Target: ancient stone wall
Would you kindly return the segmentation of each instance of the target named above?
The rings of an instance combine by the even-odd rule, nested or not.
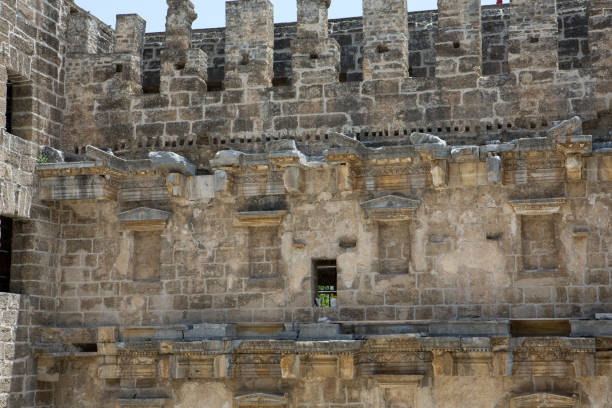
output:
[[[329,0],[298,0],[298,22],[274,25],[270,0],[228,1],[225,29],[191,30],[196,12],[190,0],[168,0],[167,33],[146,34],[146,22],[136,14],[118,15],[115,31],[70,1],[0,1],[0,18],[4,23],[0,79],[11,86],[1,87],[0,158],[0,216],[13,218],[9,294],[0,295],[0,408],[63,407],[153,408],[240,407],[310,408],[523,407],[610,407],[612,360],[612,158],[611,154],[612,10],[609,0],[514,0],[510,5],[481,7],[479,0],[440,0],[436,12],[407,13],[404,0],[363,0],[364,17],[328,21]]]
[[[146,37],[143,56],[136,53],[74,55],[67,72],[70,81],[67,126],[64,148],[82,154],[87,143],[109,148],[126,157],[141,157],[151,150],[169,150],[181,153],[199,165],[201,171],[210,171],[206,163],[218,149],[234,148],[247,151],[262,151],[266,141],[281,138],[294,138],[305,153],[320,153],[325,144],[318,143],[332,130],[353,134],[360,140],[372,144],[393,144],[414,131],[433,133],[456,145],[541,135],[555,121],[578,114],[597,141],[606,140],[610,98],[606,80],[597,79],[601,70],[586,51],[595,26],[584,23],[590,11],[581,3],[564,2],[550,10],[551,17],[543,21],[548,38],[539,45],[539,38],[530,37],[530,27],[541,22],[525,20],[523,16],[532,16],[528,3],[480,9],[479,2],[463,4],[474,28],[466,35],[462,27],[467,22],[452,17],[455,4],[448,4],[443,31],[439,27],[439,12],[406,14],[399,26],[408,28],[408,51],[407,74],[394,78],[362,78],[363,48],[370,41],[360,28],[361,19],[330,21],[331,30],[326,35],[335,45],[316,49],[296,38],[295,26],[283,24],[260,34],[250,42],[265,44],[265,52],[274,55],[272,63],[253,54],[234,63],[247,68],[233,68],[233,77],[226,74],[227,51],[238,45],[225,42],[223,30],[205,30],[191,35],[191,50],[205,49],[206,65],[199,59],[192,60],[198,76],[176,82],[172,88],[155,93],[159,48],[164,44],[164,34],[156,34]],[[247,27],[255,23],[247,18],[250,9],[244,7],[234,19]],[[548,51],[540,59],[547,63],[538,65],[530,59],[539,52],[535,44]],[[251,83],[234,81],[238,71],[250,72]],[[311,60],[308,66],[298,53],[308,49]],[[243,49],[260,50],[244,39]],[[178,76],[194,74],[180,71],[182,64],[175,64]],[[569,52],[570,43],[579,45],[578,52]],[[384,43],[376,52],[387,52]],[[331,69],[321,77],[324,65]],[[456,40],[469,34],[470,40]],[[304,83],[304,71],[308,72],[309,78]],[[141,83],[143,68],[145,83]]]
[[[117,324],[137,325],[209,322],[311,322],[323,317],[343,321],[522,318],[585,318],[611,311],[610,196],[605,193],[611,180],[608,150],[590,151],[590,137],[576,136],[570,148],[543,138],[477,147],[440,147],[428,154],[417,147],[370,149],[355,140],[334,135],[324,162],[319,159],[289,159],[303,153],[282,148],[284,142],[269,142],[269,153],[250,155],[237,152],[213,160],[214,175],[174,174],[152,168],[135,174],[125,169],[116,174],[98,159],[87,166],[77,163],[70,178],[62,176],[63,163],[40,166],[42,197],[60,203],[62,218],[58,321],[62,325]],[[337,266],[337,308],[315,307],[314,292],[317,260],[334,260]],[[144,207],[168,212],[156,232],[155,243],[121,220],[127,210]],[[345,151],[354,142],[361,148],[358,159]],[[330,147],[349,142],[339,156]],[[132,166],[130,161],[114,159],[120,168]],[[391,212],[385,216],[377,206],[385,204]],[[101,201],[94,205],[86,202],[94,197]],[[104,174],[108,181],[93,175]]]
[[[64,38],[67,22],[66,17],[69,12],[69,6],[64,1],[44,2],[4,1],[2,7],[1,24],[5,27],[0,37],[3,50],[0,73],[0,81],[4,83],[8,80],[13,83],[14,103],[12,107],[12,127],[16,135],[38,143],[57,146],[61,136],[65,104],[63,74],[63,61],[65,50]],[[2,99],[2,112],[6,107],[6,86],[0,87]],[[0,124],[4,129],[6,120],[5,115],[0,115]]]

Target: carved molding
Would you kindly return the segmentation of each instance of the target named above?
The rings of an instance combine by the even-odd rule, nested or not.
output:
[[[122,228],[134,231],[157,231],[165,229],[166,223],[172,213],[166,211],[144,207],[140,207],[123,212],[119,214],[119,218]]]
[[[369,217],[377,221],[400,221],[409,220],[414,218],[417,210],[421,204],[421,200],[415,200],[395,195],[389,195],[367,201],[360,205]]]
[[[511,200],[509,203],[513,208],[517,215],[547,215],[559,213],[561,208],[566,202],[566,198],[546,198],[542,199]]]
[[[280,225],[287,211],[283,210],[278,210],[274,211],[257,211],[239,212],[235,214],[234,225],[240,227],[274,227]]]
[[[257,408],[270,407],[277,408],[286,407],[288,403],[288,399],[287,394],[282,395],[278,395],[262,393],[254,393],[250,394],[242,395],[234,398],[234,408],[238,408],[257,407]]]
[[[536,393],[517,397],[516,397],[511,400],[511,408],[530,408],[534,407],[543,408],[571,408],[578,407],[578,400],[574,397],[569,397],[546,393]]]

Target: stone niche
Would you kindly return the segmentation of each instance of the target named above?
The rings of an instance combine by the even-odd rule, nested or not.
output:
[[[238,227],[244,227],[248,228],[248,277],[251,279],[269,279],[278,277],[280,274],[280,266],[279,262],[281,257],[280,248],[280,241],[278,237],[278,229],[286,212],[283,210],[275,210],[271,211],[249,211],[236,213],[234,220],[234,225]]]
[[[134,281],[159,281],[160,274],[161,235],[165,228],[167,221],[171,214],[165,211],[143,207],[133,209],[120,214],[119,219],[122,229],[127,233],[130,244],[130,273]]]
[[[512,200],[510,204],[520,219],[520,250],[522,265],[520,278],[553,278],[561,273],[563,269],[561,261],[561,251],[559,238],[559,213],[565,201],[562,197],[546,199]]]
[[[410,231],[413,218],[420,204],[420,201],[394,195],[389,195],[362,203],[361,205],[368,217],[376,222],[378,230],[378,252],[379,274],[404,274],[409,272],[410,266],[411,236]]]

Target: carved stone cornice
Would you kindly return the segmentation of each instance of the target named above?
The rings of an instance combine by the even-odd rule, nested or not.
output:
[[[280,395],[261,393],[253,393],[234,397],[234,408],[245,408],[249,407],[264,408],[277,408],[286,407],[288,403],[288,394]]]
[[[123,212],[119,215],[119,220],[123,229],[135,231],[159,231],[164,230],[171,213],[166,211],[144,207],[141,207]]]
[[[395,195],[388,195],[367,201],[361,204],[361,206],[368,216],[368,217],[377,221],[402,221],[409,220],[414,218],[417,210],[421,204],[421,200],[415,200]]]
[[[520,396],[511,399],[511,408],[528,408],[532,407],[551,408],[573,408],[577,406],[578,402],[576,398],[546,393],[536,393],[532,394]]]
[[[513,208],[517,215],[548,215],[560,212],[561,207],[566,203],[566,198],[545,198],[543,199],[510,200],[509,203]]]
[[[273,211],[249,211],[236,213],[234,219],[234,225],[238,227],[278,227],[282,222],[283,218],[287,212],[286,210],[275,210]]]

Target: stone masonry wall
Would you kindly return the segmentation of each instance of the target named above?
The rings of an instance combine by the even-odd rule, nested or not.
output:
[[[171,65],[180,79],[170,88],[157,92],[157,68],[164,40],[163,32],[145,36],[144,51],[103,54],[70,54],[66,74],[70,82],[63,148],[81,155],[87,144],[108,148],[125,157],[142,157],[152,150],[170,150],[184,155],[198,165],[201,172],[211,172],[207,162],[217,151],[230,148],[251,152],[262,151],[266,141],[291,138],[307,153],[320,153],[325,147],[324,141],[330,130],[351,134],[369,145],[397,144],[411,132],[432,133],[455,145],[476,144],[541,135],[555,122],[578,114],[598,143],[607,140],[610,97],[608,81],[599,79],[604,65],[593,65],[586,53],[587,40],[592,41],[593,26],[584,19],[588,14],[583,3],[561,2],[555,9],[557,16],[544,21],[549,44],[540,46],[551,54],[545,70],[528,57],[538,38],[529,39],[529,22],[518,24],[528,3],[471,10],[477,3],[464,3],[474,27],[470,33],[481,33],[482,45],[476,39],[452,41],[448,34],[461,35],[461,26],[439,33],[437,12],[406,13],[405,23],[409,32],[407,77],[393,78],[383,74],[377,79],[362,81],[362,46],[367,43],[358,18],[330,22],[329,40],[338,45],[340,52],[336,56],[327,42],[325,50],[291,40],[296,34],[295,25],[283,24],[261,35],[266,37],[264,53],[274,53],[274,61],[242,59],[231,64],[253,64],[248,70],[270,81],[236,84],[226,74],[225,48],[238,46],[225,43],[222,29],[196,31],[190,36],[192,50],[205,50],[206,62],[193,54],[192,67],[182,72],[183,63]],[[306,55],[293,55],[294,43],[310,51],[311,62],[298,60]],[[568,46],[577,42],[580,48],[578,53],[568,51]],[[512,49],[510,42],[526,46]],[[230,80],[233,88],[223,90]],[[447,13],[455,6],[449,3]]]
[[[31,350],[30,304],[27,296],[2,293],[0,297],[0,407],[45,407],[52,403],[52,394],[41,389],[37,390],[36,381],[35,363]]]
[[[583,179],[565,182],[564,155],[551,151],[544,153],[520,153],[503,155],[503,185],[490,185],[485,162],[460,160],[448,163],[448,187],[433,189],[429,163],[413,156],[409,165],[352,165],[348,182],[342,167],[313,162],[301,170],[299,193],[287,194],[288,176],[280,166],[234,169],[226,176],[231,183],[213,200],[185,196],[171,200],[157,192],[165,179],[152,176],[125,184],[118,202],[61,204],[60,285],[57,323],[68,326],[109,325],[115,324],[148,325],[207,322],[316,322],[321,316],[340,321],[493,319],[498,318],[592,318],[595,314],[612,312],[612,265],[611,240],[610,159],[604,152],[585,158]],[[172,213],[160,236],[159,275],[145,280],[139,277],[135,254],[134,234],[120,224],[118,213],[141,206],[151,206]],[[414,219],[393,225],[382,224],[366,215],[359,204],[380,196],[387,190],[421,201]],[[337,260],[338,269],[338,308],[313,307],[313,264],[315,260]],[[558,212],[549,215],[523,215],[512,207],[514,200],[563,196]],[[236,223],[239,211],[274,211],[288,211],[277,226]],[[215,176],[196,176],[193,181],[210,186]]]
[[[34,142],[49,145],[58,146],[62,131],[63,111],[65,107],[63,61],[65,50],[64,35],[70,6],[64,1],[40,2],[18,1],[3,1],[0,22],[4,28],[0,36],[0,42],[4,51],[0,60],[0,80],[4,83],[7,79],[15,84],[16,102],[13,107],[13,128],[18,130],[17,135]],[[5,115],[0,115],[0,127],[5,127]],[[7,89],[3,84],[0,88],[0,95],[4,97]],[[6,109],[6,99],[2,98],[1,110]]]

